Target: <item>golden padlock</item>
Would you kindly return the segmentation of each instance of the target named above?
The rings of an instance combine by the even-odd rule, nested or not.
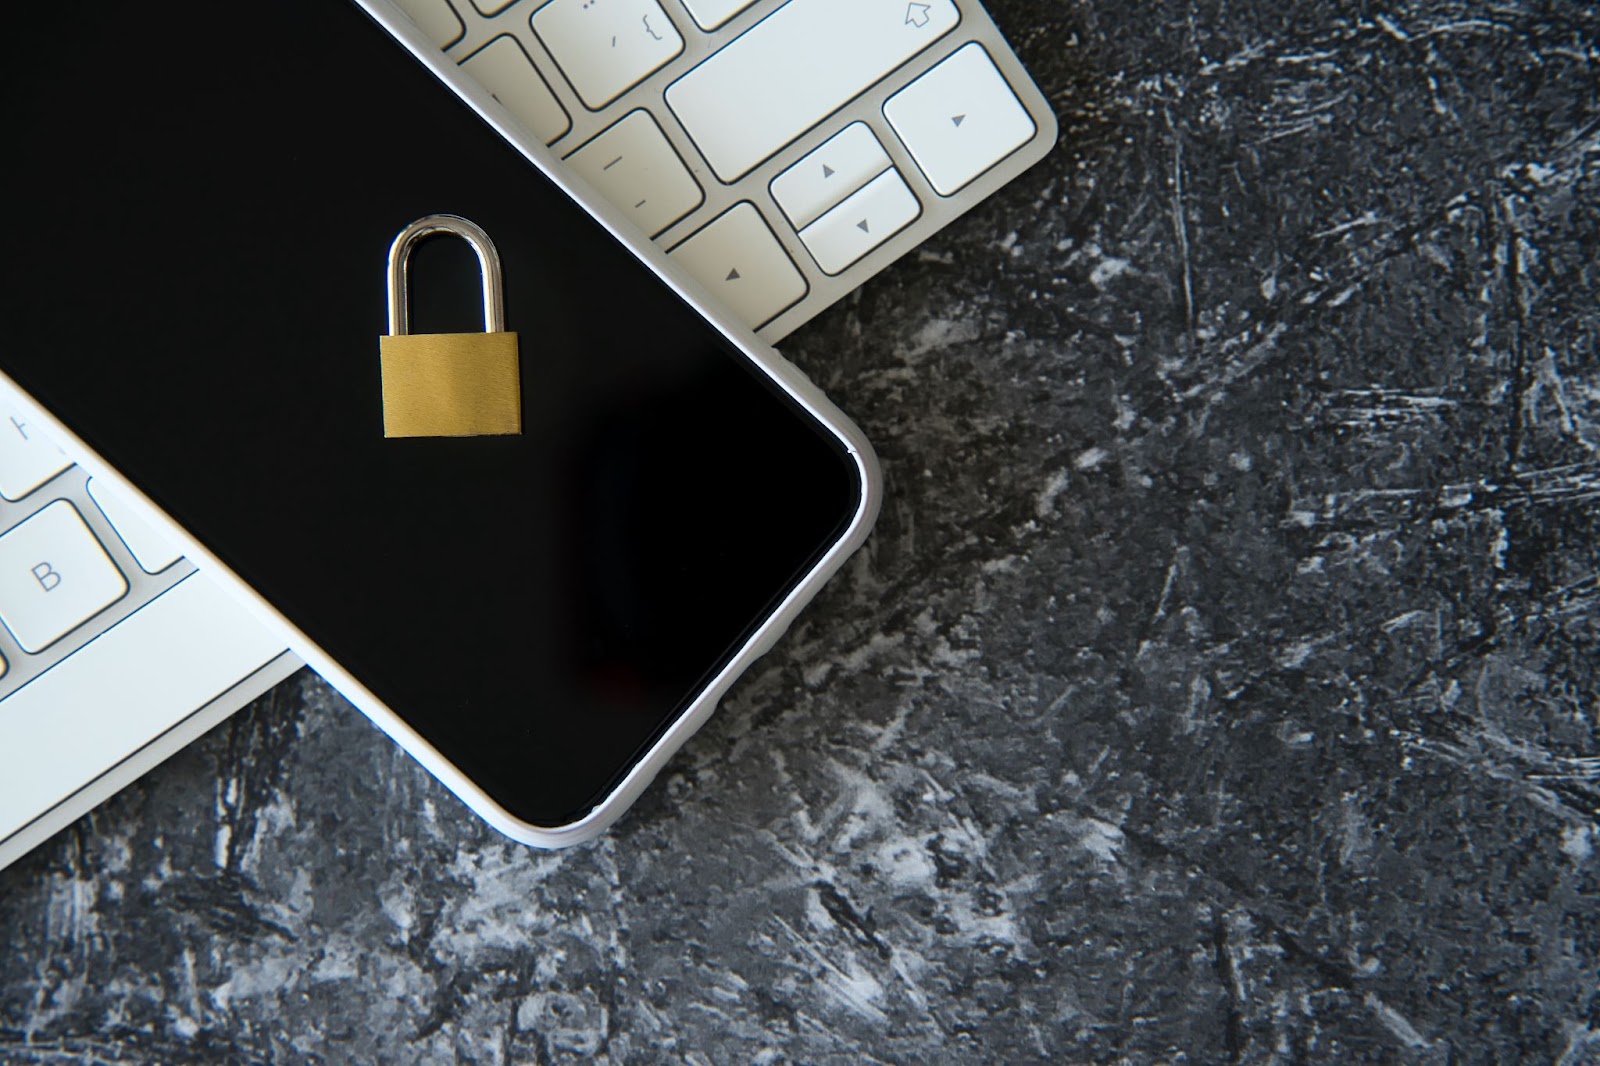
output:
[[[505,331],[502,271],[498,253],[488,235],[477,225],[459,216],[439,214],[418,219],[399,234],[391,246],[388,263],[388,334],[379,340],[385,437],[429,437],[507,435],[522,432],[518,334]],[[409,262],[416,242],[435,233],[463,237],[478,256],[482,279],[485,333],[413,334],[409,332]]]

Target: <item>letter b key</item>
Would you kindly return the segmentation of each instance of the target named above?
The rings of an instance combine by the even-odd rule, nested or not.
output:
[[[121,598],[129,590],[125,578],[70,501],[54,501],[0,537],[0,618],[26,653],[39,652]]]

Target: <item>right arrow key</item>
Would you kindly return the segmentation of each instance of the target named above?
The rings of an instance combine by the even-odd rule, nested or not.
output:
[[[942,196],[952,195],[1034,138],[1037,127],[982,46],[974,42],[963,47],[886,101],[884,114],[934,188]]]

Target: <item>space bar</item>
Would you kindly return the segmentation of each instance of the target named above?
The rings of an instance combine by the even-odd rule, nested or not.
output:
[[[666,94],[667,102],[720,179],[730,182],[739,178],[955,27],[961,17],[951,0],[792,0],[671,85]]]
[[[195,573],[101,635],[63,662],[0,701],[0,840],[158,736],[282,652],[285,644],[202,574]]]

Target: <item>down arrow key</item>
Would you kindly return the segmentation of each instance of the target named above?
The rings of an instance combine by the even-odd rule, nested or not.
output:
[[[830,275],[837,275],[878,247],[917,218],[922,207],[897,170],[890,168],[800,232],[799,236],[823,271]]]

